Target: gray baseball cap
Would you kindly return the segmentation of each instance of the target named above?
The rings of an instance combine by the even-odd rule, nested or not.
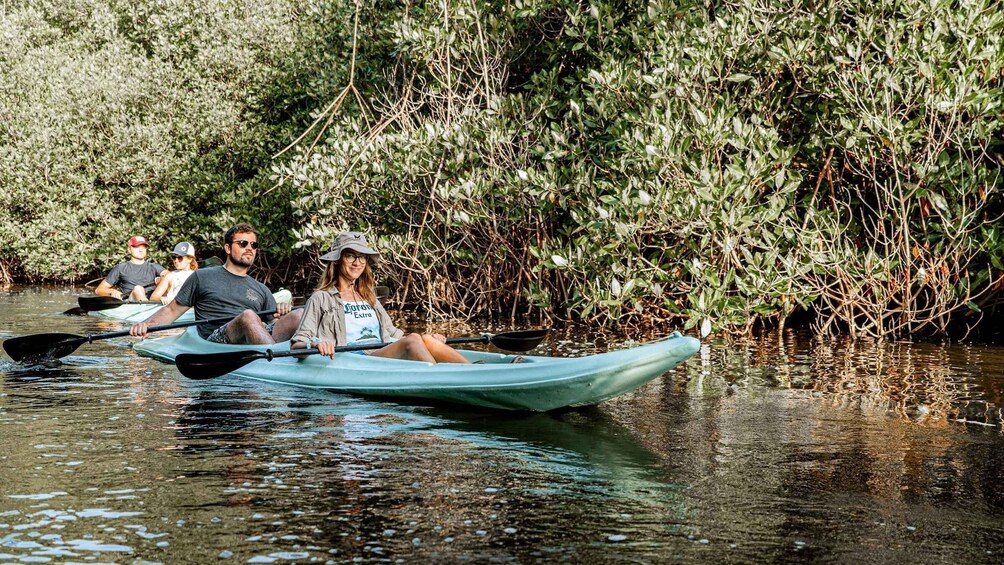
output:
[[[194,246],[188,242],[179,242],[174,248],[172,252],[172,256],[178,256],[180,257],[189,256],[196,257],[196,252]]]
[[[368,256],[369,260],[373,261],[381,259],[379,253],[369,247],[365,235],[357,232],[342,232],[335,237],[330,251],[319,258],[323,261],[339,261],[344,250],[352,250]]]

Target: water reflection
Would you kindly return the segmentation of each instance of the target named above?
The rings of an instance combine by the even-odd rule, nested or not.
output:
[[[786,388],[806,393],[811,397],[844,406],[857,405],[928,425],[964,424],[985,426],[1000,429],[1002,423],[1004,352],[1001,348],[977,345],[908,343],[840,338],[815,338],[792,330],[773,335],[717,347],[706,345],[702,350],[699,363],[690,363],[687,370],[689,391],[699,395],[726,395],[745,387]]]

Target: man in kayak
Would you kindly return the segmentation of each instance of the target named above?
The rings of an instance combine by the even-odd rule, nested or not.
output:
[[[255,229],[249,224],[242,223],[231,228],[224,237],[226,261],[223,266],[199,269],[190,275],[173,301],[144,321],[131,326],[130,334],[137,337],[146,337],[150,326],[172,323],[190,308],[195,307],[195,320],[234,317],[224,324],[203,323],[196,326],[200,336],[208,341],[227,344],[270,344],[289,339],[298,326],[302,311],[291,311],[291,304],[277,304],[273,295],[267,287],[247,274],[257,255],[259,246]],[[275,310],[272,321],[266,325],[257,311]]]
[[[113,267],[109,273],[95,290],[95,294],[102,296],[112,296],[121,300],[126,299],[140,301],[146,301],[148,296],[156,287],[158,278],[166,274],[166,269],[158,263],[146,261],[148,246],[147,240],[142,236],[134,236],[129,239],[128,244],[130,259]]]

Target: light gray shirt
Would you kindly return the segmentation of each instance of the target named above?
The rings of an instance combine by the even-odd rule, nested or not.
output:
[[[334,342],[336,346],[346,345],[346,327],[344,307],[344,303],[338,290],[333,289],[329,291],[319,290],[314,292],[308,299],[298,329],[291,339],[293,343],[299,342],[310,343],[313,337],[315,341],[327,341]],[[402,337],[404,332],[395,326],[381,303],[377,300],[374,307],[380,326],[380,337],[383,342]]]

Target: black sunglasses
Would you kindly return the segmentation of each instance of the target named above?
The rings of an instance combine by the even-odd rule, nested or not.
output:
[[[257,241],[240,240],[236,240],[231,242],[232,246],[234,244],[238,245],[242,248],[246,248],[249,244],[252,249],[256,250],[260,247]]]

